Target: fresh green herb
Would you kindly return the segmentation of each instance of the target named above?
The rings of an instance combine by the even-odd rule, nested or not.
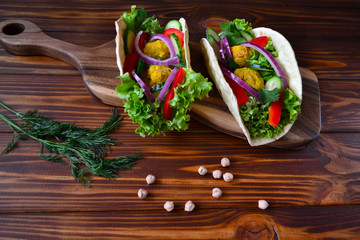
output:
[[[225,35],[228,41],[230,46],[239,45],[247,41],[241,33],[245,33],[250,36],[253,37],[252,32],[251,23],[249,23],[243,19],[236,19],[233,21],[224,22],[220,23],[220,26],[222,30],[221,34]]]
[[[142,30],[147,33],[151,35],[163,32],[163,30],[155,16],[149,17],[147,19],[147,14],[145,9],[144,8],[140,8],[136,9],[136,5],[132,5],[134,6],[131,6],[131,11],[130,13],[124,12],[122,16],[128,28],[135,32],[136,33]]]
[[[38,114],[36,110],[29,111],[23,114],[13,110],[0,101],[1,106],[17,116],[23,122],[20,126],[0,113],[0,118],[6,122],[14,131],[14,136],[1,154],[7,153],[16,146],[15,138],[22,139],[29,137],[39,142],[42,146],[40,156],[41,158],[51,162],[65,163],[61,156],[68,158],[70,162],[70,168],[75,180],[87,187],[90,187],[91,175],[102,176],[108,179],[113,179],[119,176],[115,173],[121,169],[129,169],[134,165],[136,160],[141,158],[141,154],[127,155],[116,158],[106,159],[106,150],[109,150],[116,142],[106,134],[119,125],[122,119],[119,115],[117,109],[112,110],[112,116],[100,127],[94,130],[80,127],[74,124],[63,123],[51,120],[43,116]],[[43,155],[43,148],[47,149],[53,155]]]
[[[6,154],[12,150],[12,149],[16,147],[17,143],[15,142],[15,138],[14,136],[6,146],[2,152],[1,154]]]
[[[260,98],[263,103],[270,103],[274,102],[278,100],[280,95],[280,90],[279,88],[275,88],[272,90],[268,90],[261,88],[263,89],[259,89],[258,92],[260,96]]]

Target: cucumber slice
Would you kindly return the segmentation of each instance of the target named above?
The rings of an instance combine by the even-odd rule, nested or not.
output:
[[[172,20],[168,22],[165,27],[165,30],[170,28],[174,28],[179,30],[182,31],[182,27],[181,23],[177,20]]]
[[[213,37],[216,42],[216,43],[220,41],[220,38],[215,30],[209,27],[209,28],[206,29],[206,37],[209,41],[210,36]]]
[[[245,32],[240,32],[243,37],[248,41],[252,40],[253,38],[251,35]]]
[[[177,56],[181,59],[182,59],[182,53],[179,41],[175,33],[174,33],[170,35],[170,39],[174,47],[175,52]]]
[[[217,58],[220,60],[220,55],[218,45],[215,39],[212,35],[208,35],[210,36],[207,36],[208,41],[213,49]]]
[[[161,83],[156,85],[151,88],[150,90],[152,93],[157,92],[161,90],[165,84],[165,82],[163,82]]]
[[[277,88],[281,89],[282,87],[282,82],[281,78],[277,76],[274,76],[272,77],[266,81],[265,88],[265,89],[270,91],[276,88]]]
[[[126,27],[124,34],[124,46],[125,54],[127,54],[132,53],[132,49],[134,44],[134,42],[136,35],[131,29],[127,28]]]

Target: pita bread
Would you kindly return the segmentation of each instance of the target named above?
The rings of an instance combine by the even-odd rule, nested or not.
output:
[[[251,146],[255,146],[267,144],[276,141],[285,135],[289,131],[293,124],[289,124],[285,126],[282,133],[273,138],[257,138],[251,137],[249,132],[244,123],[240,115],[239,108],[236,97],[224,77],[219,65],[218,60],[213,49],[207,39],[202,38],[200,43],[206,66],[210,76],[212,78],[229,110],[239,125]],[[302,99],[302,80],[293,49],[285,37],[276,31],[269,28],[260,27],[253,29],[253,35],[256,37],[263,36],[267,36],[271,38],[273,42],[273,45],[278,52],[279,55],[276,59],[279,64],[282,68],[288,80],[289,87],[299,99]]]

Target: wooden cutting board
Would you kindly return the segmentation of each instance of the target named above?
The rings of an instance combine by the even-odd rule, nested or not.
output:
[[[49,37],[37,26],[30,22],[22,20],[8,20],[0,23],[0,41],[5,48],[10,52],[16,55],[43,55],[62,60],[69,63],[78,69],[81,72],[87,91],[100,101],[106,104],[117,106],[122,106],[121,100],[116,95],[115,88],[119,83],[119,79],[115,78],[120,74],[116,64],[115,45],[115,41],[111,41],[95,48],[82,47]],[[318,136],[321,126],[321,116],[320,101],[318,81],[314,73],[307,69],[300,68],[303,82],[303,93],[302,112],[289,133],[279,140],[273,143],[267,145],[278,148],[293,149],[301,148]],[[229,111],[215,87],[209,97],[192,104],[191,116],[201,122],[215,129],[242,139],[246,139],[242,131]],[[199,44],[195,43],[190,43],[191,59],[191,64],[194,70],[200,72],[205,76],[208,76],[200,50]]]

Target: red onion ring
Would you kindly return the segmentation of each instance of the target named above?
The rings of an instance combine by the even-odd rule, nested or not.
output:
[[[134,45],[135,43],[135,49],[136,51],[139,55],[142,60],[147,63],[153,65],[174,65],[179,64],[179,59],[175,54],[175,57],[173,56],[165,60],[159,60],[145,55],[139,47],[139,41],[140,37],[143,32],[144,31],[139,31],[135,38]],[[169,49],[170,53],[175,52],[170,39],[164,35],[164,36],[168,39],[164,41],[167,46]]]
[[[275,72],[282,80],[283,89],[287,89],[288,87],[288,83],[284,72],[281,67],[272,55],[266,50],[257,44],[255,43],[250,42],[246,42],[246,43],[241,44],[241,46],[249,47],[254,49],[263,55],[269,62],[275,71]]]
[[[177,68],[175,67],[170,74],[165,83],[163,87],[158,96],[158,99],[160,103],[165,96],[167,92],[167,91],[171,85],[173,81],[177,71]]]
[[[144,89],[144,92],[148,99],[153,103],[155,101],[154,97],[151,93],[150,89],[147,86],[135,72],[132,72],[132,74],[140,86],[140,87]]]
[[[233,58],[231,51],[230,46],[226,37],[227,36],[223,36],[221,40],[223,43],[227,57],[229,58]]]
[[[232,79],[239,85],[242,87],[256,98],[261,102],[262,102],[260,98],[260,97],[259,93],[244,81],[233,73],[227,69],[226,68],[226,67],[220,65],[220,67],[223,73]]]
[[[154,40],[160,40],[164,42],[167,46],[170,52],[170,57],[176,57],[176,55],[175,50],[171,41],[170,38],[162,34],[157,34],[153,35],[150,39],[149,42],[152,42]]]

